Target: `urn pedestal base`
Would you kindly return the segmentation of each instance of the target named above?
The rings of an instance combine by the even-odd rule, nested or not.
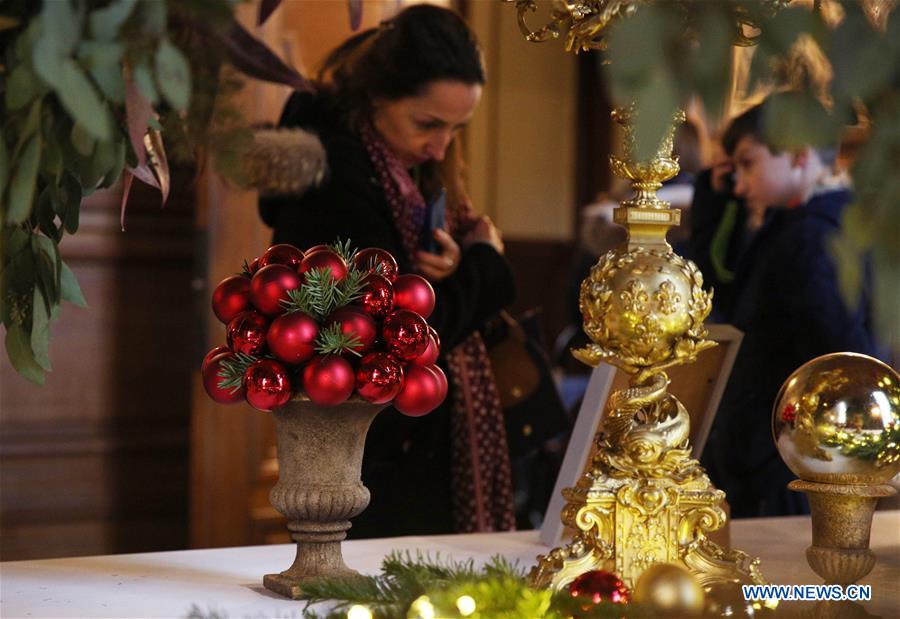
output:
[[[361,481],[361,467],[366,435],[371,422],[384,405],[375,405],[362,401],[349,401],[337,406],[319,406],[307,400],[295,400],[273,412],[276,428],[279,469],[279,480],[270,492],[270,501],[277,510],[288,518],[288,528],[297,547],[295,560],[290,568],[278,574],[266,574],[262,582],[267,589],[289,598],[298,599],[302,594],[303,583],[312,579],[352,577],[358,573],[345,565],[340,547],[351,525],[350,519],[361,513],[369,503],[370,494]]]

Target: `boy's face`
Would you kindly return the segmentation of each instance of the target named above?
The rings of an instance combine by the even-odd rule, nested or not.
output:
[[[796,198],[796,170],[793,164],[793,156],[788,152],[773,154],[768,147],[748,134],[739,140],[732,155],[735,179],[735,194],[744,199],[747,208],[755,212],[760,213],[769,207],[786,207]]]

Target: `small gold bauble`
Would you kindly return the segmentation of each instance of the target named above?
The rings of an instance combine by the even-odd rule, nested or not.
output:
[[[634,603],[651,607],[660,615],[671,614],[686,615],[698,614],[704,609],[704,591],[694,577],[683,567],[669,563],[657,563],[647,568],[637,579],[633,592]]]
[[[782,387],[776,399],[773,411],[773,432],[776,445],[783,460],[796,475],[805,481],[836,484],[874,484],[887,482],[900,471],[900,376],[890,367],[874,358],[854,353],[835,353],[813,359],[793,372]]]

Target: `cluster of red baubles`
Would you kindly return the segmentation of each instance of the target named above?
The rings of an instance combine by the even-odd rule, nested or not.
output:
[[[205,389],[214,401],[225,404],[243,401],[260,410],[269,411],[284,404],[295,395],[303,394],[318,405],[337,405],[349,399],[354,392],[367,401],[378,404],[392,403],[397,410],[411,416],[422,416],[437,407],[447,396],[447,380],[442,370],[435,365],[440,345],[437,332],[425,322],[435,307],[435,291],[425,279],[413,274],[399,275],[396,260],[388,251],[372,248],[357,251],[348,262],[330,246],[316,246],[304,252],[294,246],[282,244],[270,247],[264,254],[250,263],[246,273],[226,278],[214,290],[211,309],[226,326],[227,346],[218,346],[207,353],[201,368]],[[337,307],[321,320],[301,311],[287,311],[288,291],[300,289],[312,269],[328,270],[335,282],[341,282],[353,268],[363,273],[361,296],[342,307]],[[353,350],[344,350],[342,354],[318,354],[320,332],[337,324],[341,333],[355,337]],[[234,361],[238,352],[256,359],[245,370],[240,386],[223,388],[222,365]]]

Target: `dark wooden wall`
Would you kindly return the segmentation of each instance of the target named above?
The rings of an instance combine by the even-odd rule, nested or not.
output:
[[[171,549],[186,547],[189,479],[188,452],[191,372],[195,365],[196,332],[191,287],[194,250],[193,201],[190,178],[174,178],[170,202],[160,211],[158,194],[136,183],[126,219],[127,232],[120,231],[118,194],[100,193],[84,201],[79,233],[62,241],[62,254],[78,278],[89,308],[66,305],[52,331],[50,358],[54,370],[41,388],[16,375],[3,353],[0,363],[0,556],[4,560]]]

